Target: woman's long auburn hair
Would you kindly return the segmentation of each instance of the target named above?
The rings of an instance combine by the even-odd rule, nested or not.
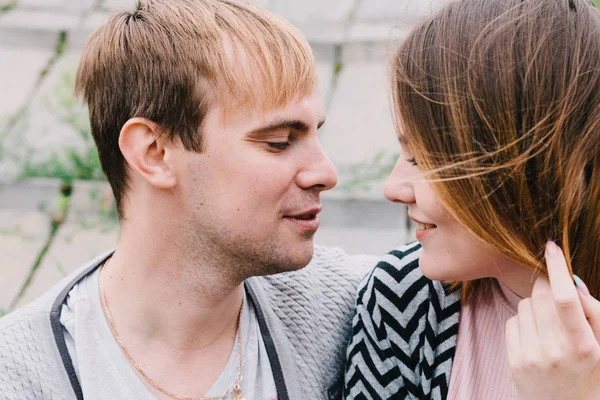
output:
[[[582,0],[464,0],[449,4],[439,13],[412,31],[395,54],[392,63],[392,87],[397,127],[447,210],[474,235],[513,260],[536,269],[545,270],[544,253],[546,241],[553,239],[562,247],[570,268],[586,282],[593,296],[600,297],[600,14],[589,2]],[[492,282],[485,280],[462,283],[464,295],[476,292]]]

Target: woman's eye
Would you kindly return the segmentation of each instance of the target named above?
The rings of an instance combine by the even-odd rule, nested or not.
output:
[[[289,140],[285,142],[271,142],[267,143],[270,148],[281,151],[286,149],[290,144]]]
[[[408,161],[411,165],[416,166],[418,165],[414,157],[407,159],[407,163]]]

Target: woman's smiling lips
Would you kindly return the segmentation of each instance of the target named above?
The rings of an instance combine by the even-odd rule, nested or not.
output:
[[[426,223],[418,220],[410,216],[409,217],[416,223],[417,227],[416,232],[416,237],[418,241],[421,241],[426,237],[434,232],[437,228],[438,227],[434,224]]]

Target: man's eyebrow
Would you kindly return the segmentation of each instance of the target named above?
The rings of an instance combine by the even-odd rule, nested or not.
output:
[[[268,136],[273,133],[284,130],[293,130],[298,131],[304,133],[310,131],[310,126],[305,122],[301,120],[295,119],[277,119],[265,125],[255,129],[247,133],[247,136],[252,137],[263,137]],[[318,129],[324,124],[325,120],[322,118],[318,124],[317,129]]]

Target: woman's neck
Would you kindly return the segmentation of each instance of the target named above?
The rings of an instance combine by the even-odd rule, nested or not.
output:
[[[521,298],[526,298],[531,296],[532,291],[535,281],[539,275],[540,271],[520,265],[515,265],[514,267],[508,268],[503,268],[495,278],[501,283]]]

